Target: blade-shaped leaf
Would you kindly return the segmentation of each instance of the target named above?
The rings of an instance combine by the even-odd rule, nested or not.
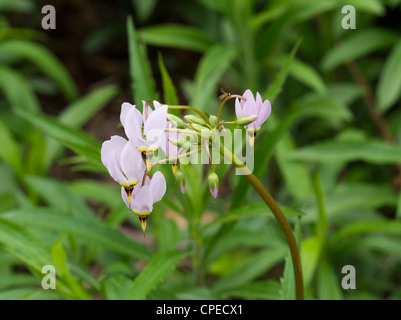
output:
[[[140,39],[149,44],[162,47],[171,47],[196,51],[203,52],[213,45],[213,41],[203,32],[195,27],[170,24],[164,25],[156,25],[140,29],[138,32]]]
[[[141,101],[144,100],[145,101],[153,99],[157,99],[157,95],[154,90],[154,82],[152,77],[149,63],[146,57],[145,51],[145,47],[140,45],[137,34],[132,17],[127,18],[127,30],[129,49],[130,74],[132,83],[132,87],[134,99],[139,110],[142,110],[142,105]]]
[[[322,67],[325,71],[329,71],[347,62],[357,59],[375,51],[381,49],[391,46],[396,41],[398,37],[396,33],[383,29],[361,29],[363,30],[357,31],[331,50],[325,57],[322,63]]]
[[[146,267],[135,280],[130,287],[125,299],[132,300],[138,300],[146,298],[147,294],[159,284],[170,272],[174,270],[179,262],[187,253],[183,252],[168,252],[156,254]]]
[[[382,113],[386,112],[400,97],[401,93],[401,76],[400,78],[401,70],[401,40],[399,40],[393,48],[386,61],[382,70],[377,88],[377,92],[378,108]]]
[[[128,238],[121,233],[112,229],[103,223],[81,217],[74,217],[59,211],[42,208],[34,208],[29,210],[17,210],[8,212],[2,214],[2,218],[23,224],[42,228],[57,231],[62,233],[66,232],[90,244],[99,245],[124,255],[148,261],[152,254],[142,245]]]
[[[287,158],[294,160],[325,162],[352,161],[360,160],[372,163],[388,164],[397,163],[401,163],[401,147],[389,144],[379,140],[361,141],[339,141],[334,140],[330,141],[326,141],[322,143],[318,143],[298,149],[289,154]]]
[[[77,89],[70,75],[64,66],[53,54],[44,47],[36,43],[23,40],[9,40],[0,43],[0,55],[8,55],[28,61],[36,66],[44,73],[57,83],[68,99],[73,100],[78,96]]]

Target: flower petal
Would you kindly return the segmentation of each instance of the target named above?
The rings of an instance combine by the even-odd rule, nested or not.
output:
[[[149,185],[152,193],[152,197],[153,203],[160,201],[163,197],[166,191],[166,181],[164,176],[160,171],[156,171],[153,175]]]
[[[120,146],[113,142],[117,141],[121,142],[121,139],[114,139],[103,142],[101,150],[101,159],[103,164],[108,170],[112,178],[117,182],[121,184],[124,183],[128,183],[121,171],[120,165],[118,161],[121,155],[117,155]],[[120,137],[119,138],[126,140]]]
[[[243,116],[242,107],[243,107],[240,102],[238,98],[236,98],[235,103],[235,109],[236,117],[239,118]],[[241,101],[243,101],[242,98]]]
[[[263,123],[267,120],[271,113],[271,105],[269,100],[265,100],[265,101],[262,106],[257,120],[256,120],[258,128],[260,128]]]
[[[136,108],[130,108],[126,114],[125,116],[123,125],[124,125],[125,132],[127,136],[130,140],[133,140],[137,138],[142,135],[141,128],[142,130],[142,115],[140,111],[135,107]]]
[[[129,141],[124,148],[121,154],[121,166],[122,170],[127,178],[129,184],[138,183],[142,178],[145,172],[145,165],[142,158],[141,153],[137,149],[135,145],[132,141]]]
[[[158,129],[163,131],[166,129],[167,123],[167,114],[168,106],[166,105],[161,106],[161,107],[154,111],[150,114],[145,122],[144,127],[144,133],[147,137],[148,132],[153,129]]]
[[[139,214],[144,213],[151,213],[153,209],[152,192],[151,194],[150,186],[144,185],[139,190],[134,199],[132,204],[131,205],[133,211]]]
[[[123,126],[124,127],[125,127],[126,119],[127,116],[129,111],[133,108],[136,108],[136,106],[126,102],[124,102],[121,107],[120,117],[120,121]]]

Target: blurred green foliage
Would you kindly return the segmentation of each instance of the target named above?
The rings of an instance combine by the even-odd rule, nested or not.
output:
[[[132,94],[117,103],[131,100],[139,106],[141,100],[159,99],[170,104],[184,103],[215,114],[219,104],[217,97],[220,86],[239,94],[250,88],[272,102],[272,115],[256,138],[255,174],[277,199],[294,228],[301,252],[307,299],[400,299],[401,209],[401,41],[399,16],[401,1],[357,0],[272,0],[179,1],[169,7],[162,1],[134,1],[118,4],[123,20],[116,19],[92,31],[80,49],[90,57],[113,45],[113,38],[123,34],[127,44],[125,56]],[[100,85],[83,95],[64,64],[47,46],[49,37],[39,24],[11,25],[13,15],[40,15],[40,1],[18,0],[0,0],[0,299],[294,299],[294,283],[287,245],[280,228],[258,196],[251,191],[244,177],[234,175],[226,164],[216,168],[222,182],[217,202],[212,202],[201,166],[186,166],[182,168],[187,178],[186,195],[182,196],[167,165],[161,168],[168,181],[168,192],[151,217],[146,241],[142,239],[139,223],[121,200],[119,187],[112,183],[100,161],[100,142],[81,128],[121,93],[118,84]],[[51,264],[57,269],[57,290],[41,289],[42,267]],[[341,8],[347,4],[354,5],[357,13],[355,30],[341,29]],[[343,265],[355,265],[357,290],[341,289]],[[80,176],[68,181],[52,176],[54,166],[64,166]],[[48,99],[56,99],[60,110],[57,115],[50,115],[43,110]],[[222,117],[229,120],[234,116],[233,108],[225,107]]]

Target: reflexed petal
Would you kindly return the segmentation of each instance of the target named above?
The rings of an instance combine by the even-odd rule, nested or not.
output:
[[[163,197],[166,191],[166,181],[164,175],[159,171],[153,174],[153,175],[149,185],[152,193],[153,203],[160,201]]]
[[[258,128],[259,127],[267,120],[271,113],[271,105],[268,99],[263,104],[260,111],[258,119],[256,120],[257,124]]]
[[[120,120],[121,124],[125,127],[126,118],[128,114],[129,111],[133,108],[137,109],[136,108],[136,106],[126,102],[122,104],[120,116]]]
[[[115,135],[111,137],[110,141],[114,147],[115,152],[117,161],[117,164],[121,171],[120,159],[121,155],[121,153],[127,142],[127,141],[125,138]]]
[[[117,161],[115,146],[109,139],[108,141],[106,141],[102,144],[101,153],[101,158],[102,162],[104,165],[108,170],[112,178],[117,182],[121,184],[122,183],[126,183],[127,181],[124,176],[121,172],[121,169],[119,164]]]
[[[130,140],[134,140],[138,138],[138,137],[142,135],[142,115],[138,109],[136,108],[131,108],[127,113],[125,117],[124,124],[125,133]]]
[[[145,185],[140,188],[134,199],[132,205],[131,203],[132,210],[140,214],[146,212],[151,213],[153,209],[152,192],[151,194],[150,186]]]
[[[238,98],[236,98],[235,103],[235,109],[236,117],[238,118],[242,116],[243,116],[242,106]],[[242,98],[241,101],[243,101]]]
[[[121,168],[128,180],[129,184],[133,183],[137,183],[143,177],[145,170],[145,165],[142,159],[141,153],[137,149],[133,142],[129,141],[124,148],[121,154]]]
[[[154,99],[153,104],[155,108],[156,111],[158,109],[164,106],[162,105],[157,101],[155,100]]]
[[[255,103],[255,100],[253,95],[250,89],[247,89],[242,96],[247,100],[245,101],[241,99],[241,105],[243,106],[246,102],[250,102]]]
[[[260,92],[257,92],[256,99],[256,104],[257,114],[259,115],[263,102],[260,94],[258,93]]]
[[[167,124],[167,114],[168,106],[166,105],[161,106],[161,107],[154,111],[150,114],[145,122],[144,127],[144,133],[147,137],[149,131],[153,129],[158,129],[163,131],[163,133],[166,128]]]

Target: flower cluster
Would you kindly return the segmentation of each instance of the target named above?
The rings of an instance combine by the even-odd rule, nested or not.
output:
[[[150,179],[150,160],[153,154],[161,145],[165,144],[166,140],[164,131],[167,125],[167,105],[161,105],[156,101],[154,101],[155,110],[149,109],[144,101],[144,113],[142,114],[135,106],[124,102],[121,109],[120,120],[128,140],[119,136],[112,136],[110,140],[104,142],[101,151],[101,158],[104,165],[108,170],[112,178],[121,185],[122,197],[128,208],[134,212],[139,218],[141,222],[142,228],[145,232],[146,226],[146,221],[153,208],[154,203],[161,200],[166,191],[166,181],[162,173],[158,170]]]
[[[147,219],[153,209],[154,204],[162,199],[166,191],[166,181],[162,173],[158,171],[151,176],[152,158],[158,148],[162,149],[172,167],[180,192],[185,193],[186,182],[184,174],[178,167],[180,157],[186,154],[182,146],[189,142],[184,138],[190,136],[194,137],[196,147],[194,152],[198,152],[203,148],[209,156],[210,172],[208,176],[209,189],[212,196],[216,200],[219,187],[219,177],[214,171],[208,145],[213,144],[213,133],[225,132],[224,124],[234,124],[245,128],[249,135],[249,145],[253,147],[255,135],[271,113],[271,106],[268,100],[262,101],[260,94],[256,93],[256,100],[250,90],[246,90],[243,96],[226,94],[220,97],[222,101],[217,118],[214,114],[207,116],[194,108],[182,106],[182,109],[188,109],[196,112],[200,116],[190,115],[185,116],[186,123],[181,118],[168,113],[168,106],[155,101],[143,102],[143,113],[138,110],[135,105],[127,103],[122,104],[120,119],[128,139],[118,136],[113,136],[102,144],[101,159],[113,179],[120,184],[122,197],[128,208],[138,216],[141,222],[142,228],[145,232]],[[232,122],[220,121],[221,110],[226,101],[236,97],[235,106],[236,120]],[[209,135],[203,144],[201,139],[206,131]],[[155,106],[153,111],[149,106],[150,102]]]

